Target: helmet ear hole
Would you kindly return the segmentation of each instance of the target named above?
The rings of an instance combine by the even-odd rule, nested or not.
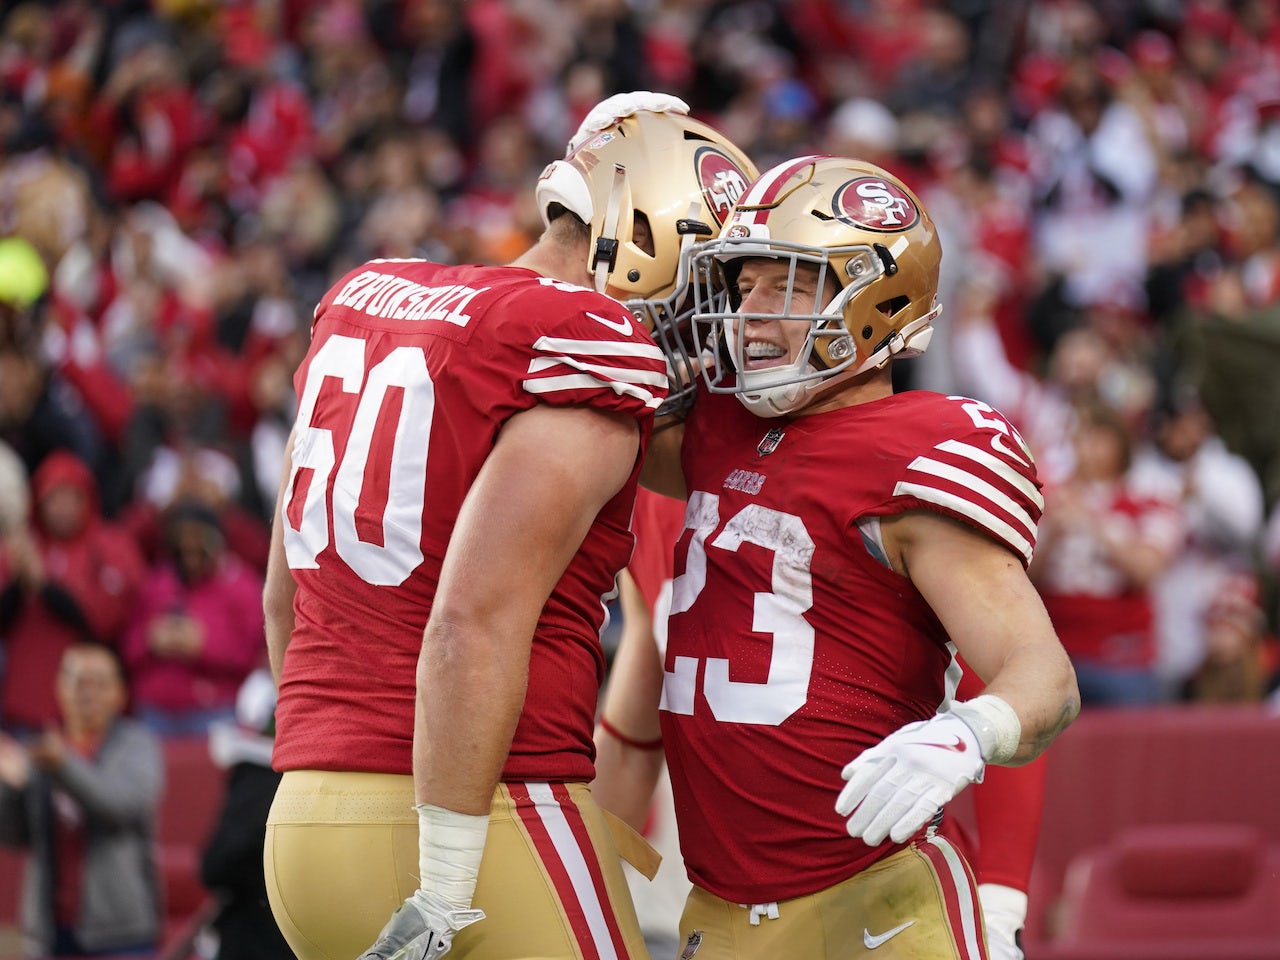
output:
[[[877,304],[876,309],[881,313],[887,317],[892,317],[905,308],[910,305],[910,298],[906,296],[897,296]]]
[[[648,216],[644,212],[636,211],[633,216],[632,243],[650,257],[655,256],[655,246],[652,229]]]

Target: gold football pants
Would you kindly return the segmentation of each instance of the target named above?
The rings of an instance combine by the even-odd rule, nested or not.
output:
[[[583,783],[520,782],[500,785],[494,796],[487,839],[473,905],[485,911],[487,917],[458,933],[449,956],[455,960],[648,960],[610,822]],[[299,960],[353,960],[373,943],[396,907],[418,887],[418,825],[411,776],[292,770],[284,774],[269,816],[264,861],[270,904],[277,923]]]
[[[852,960],[988,960],[976,888],[970,869],[956,849],[942,837],[933,837],[909,846],[852,877],[817,893],[756,908],[725,901],[695,886],[689,896],[679,927],[684,960]]]

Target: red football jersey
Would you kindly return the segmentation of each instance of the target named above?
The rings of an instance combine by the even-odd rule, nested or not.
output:
[[[1002,416],[978,401],[911,392],[792,420],[757,419],[732,397],[702,394],[691,413],[682,460],[690,496],[684,532],[678,542],[665,663],[662,722],[685,861],[692,881],[731,902],[762,903],[804,895],[846,879],[897,847],[873,848],[849,836],[834,808],[844,764],[904,724],[933,717],[945,699],[954,649],[936,616],[909,581],[883,564],[874,519],[912,510],[935,510],[974,526],[1029,563],[1042,504],[1033,462],[1018,434]]]
[[[655,612],[660,601],[660,596],[673,576],[673,548],[683,528],[685,502],[640,487],[637,492],[632,528],[635,536],[635,546],[628,568],[649,610]]]
[[[279,696],[274,764],[278,768],[411,773],[416,664],[446,548],[461,504],[508,418],[536,404],[588,405],[633,416],[641,423],[642,450],[667,383],[664,358],[643,327],[614,299],[519,268],[440,265],[415,261],[374,261],[349,273],[324,296],[316,310],[310,349],[294,380],[299,400],[290,483],[282,516],[286,553],[298,587],[294,605],[297,624],[288,646]],[[608,595],[633,546],[628,527],[638,467],[627,486],[602,510],[541,614],[533,644],[526,701],[504,773],[508,779],[589,780],[593,777],[593,719],[605,662],[599,639]]]

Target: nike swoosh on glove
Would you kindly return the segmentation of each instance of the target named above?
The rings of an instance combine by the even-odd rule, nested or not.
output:
[[[566,154],[571,153],[593,135],[611,126],[616,122],[641,111],[689,114],[689,105],[680,98],[664,93],[645,91],[634,91],[613,95],[600,102],[586,116],[569,142]]]
[[[484,911],[477,909],[458,910],[441,897],[418,890],[398,907],[382,930],[377,941],[357,960],[434,960],[445,955],[451,948],[454,935],[461,929],[485,917]]]
[[[985,765],[975,733],[963,720],[950,713],[941,713],[930,719],[907,724],[861,754],[841,770],[846,783],[835,804],[836,813],[849,818],[846,827],[850,835],[874,847],[888,838],[899,844],[908,840],[965,786],[982,780]]]

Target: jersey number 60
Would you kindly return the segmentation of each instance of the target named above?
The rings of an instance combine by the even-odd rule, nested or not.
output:
[[[291,471],[281,517],[286,558],[291,569],[315,569],[318,556],[331,542],[325,491],[336,460],[333,431],[313,424],[318,396],[325,378],[336,378],[344,392],[360,395],[343,456],[333,480],[333,542],[338,555],[360,578],[373,585],[394,586],[403,582],[422,561],[421,540],[427,458],[427,443],[434,411],[434,388],[421,347],[398,346],[370,369],[365,383],[365,340],[335,334],[326,341],[311,359],[296,421]],[[403,389],[402,407],[395,428],[390,467],[390,488],[397,494],[383,505],[381,516],[382,544],[361,540],[355,524],[375,428],[389,388]],[[303,468],[313,471],[296,529],[289,518],[298,475]]]

